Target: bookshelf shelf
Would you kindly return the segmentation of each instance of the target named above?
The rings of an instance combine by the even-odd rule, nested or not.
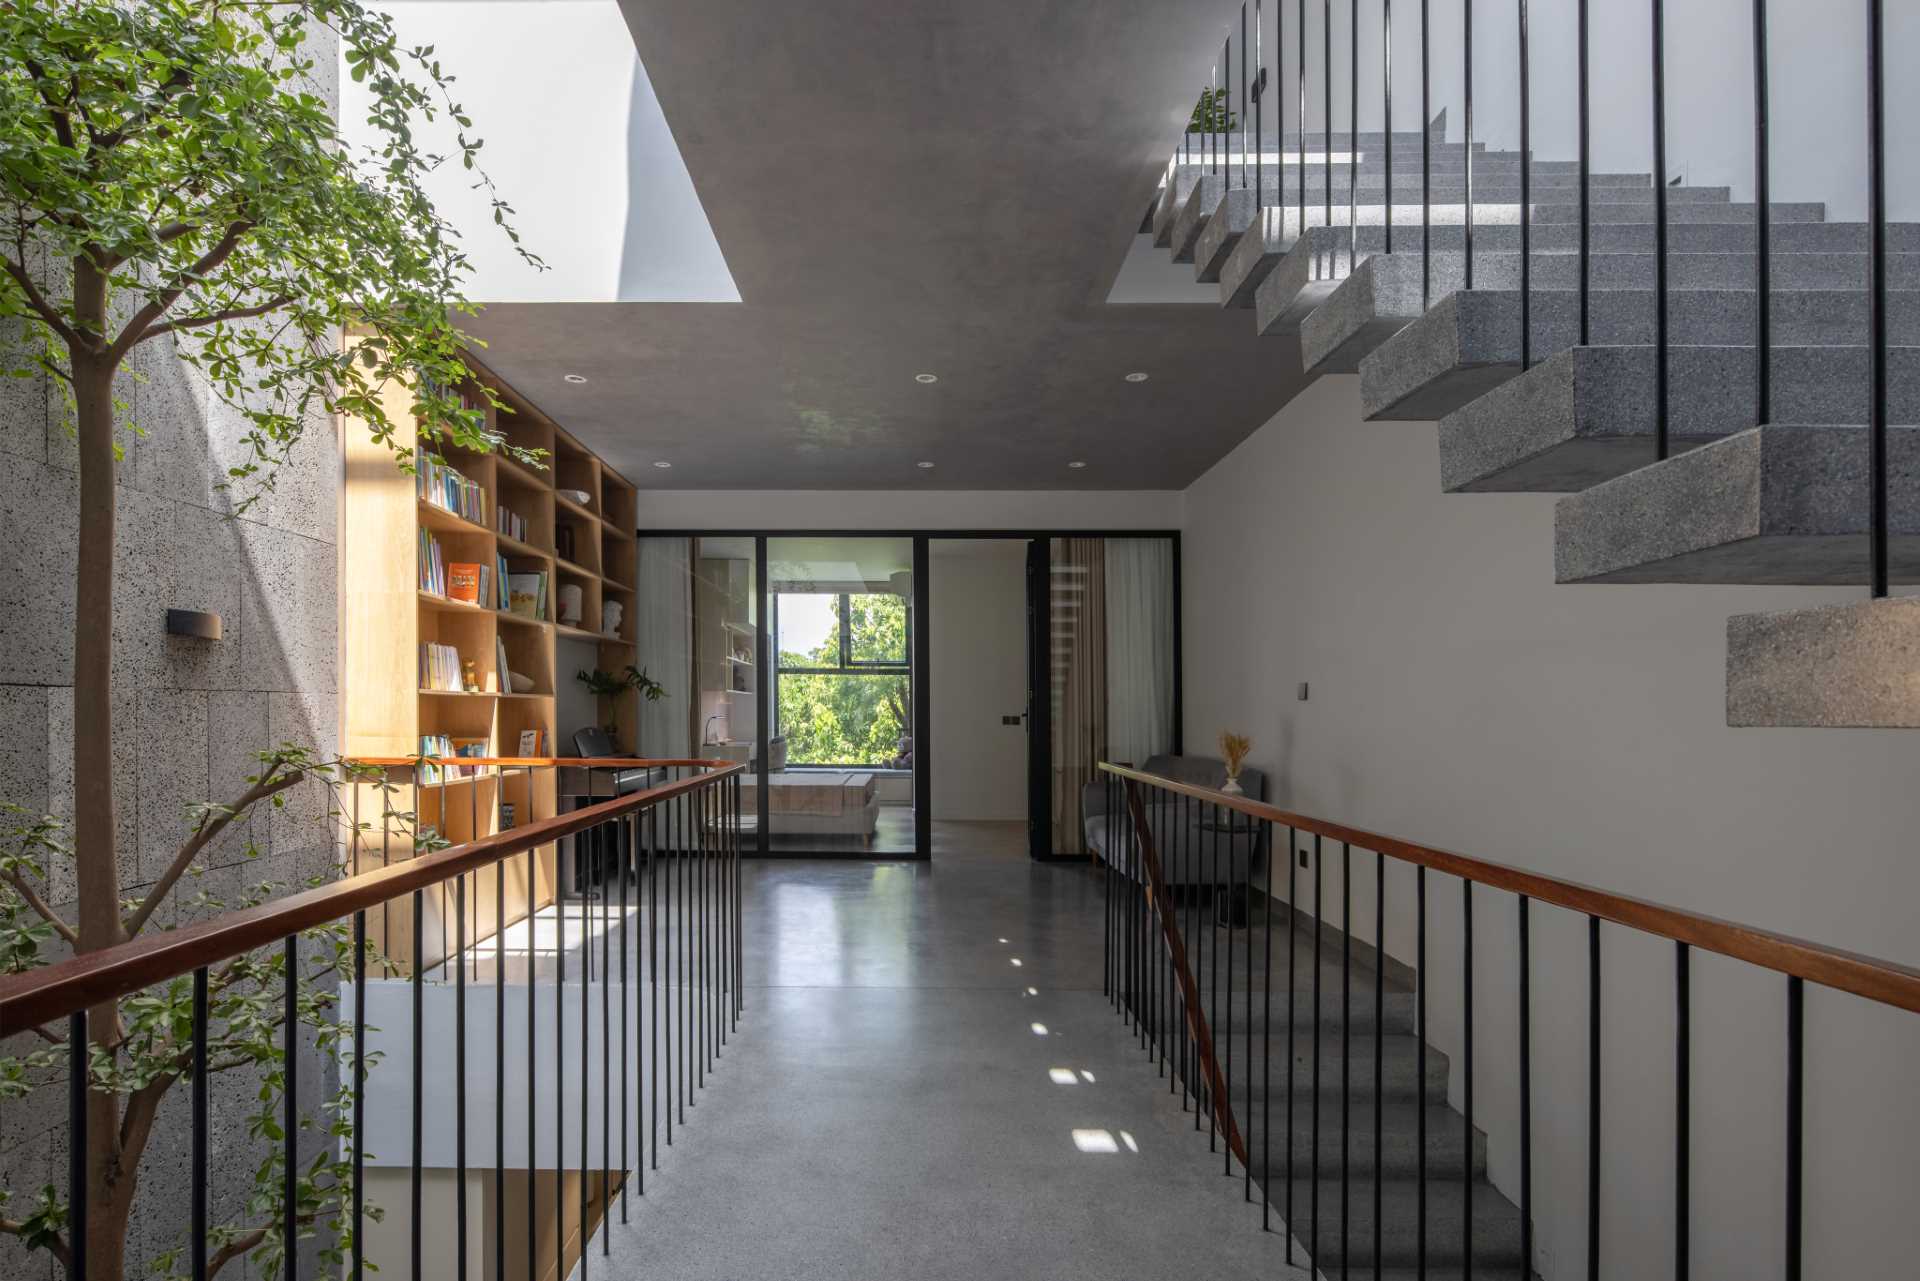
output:
[[[572,724],[562,725],[557,679],[575,660],[557,646],[591,641],[601,667],[617,668],[635,659],[633,642],[587,629],[601,623],[603,598],[628,603],[621,630],[632,636],[638,547],[633,535],[638,491],[537,407],[471,358],[464,397],[511,446],[542,452],[547,466],[535,468],[504,457],[441,447],[442,460],[431,461],[436,444],[404,426],[391,443],[375,439],[363,420],[344,419],[345,475],[342,543],[343,754],[366,757],[557,755],[570,749]],[[558,813],[557,770],[489,771],[461,778],[419,779],[418,822],[457,842]],[[478,901],[491,891],[476,888],[473,908],[484,921],[515,920],[553,901],[558,852],[551,844],[539,851],[534,879],[513,875],[505,902]],[[380,392],[389,419],[411,425],[412,391],[396,383]],[[640,706],[636,693],[611,708],[618,738],[635,739]],[[582,627],[560,624],[561,587],[580,588]],[[430,666],[435,684],[449,684],[448,668],[464,674],[470,663],[481,690],[422,688]],[[430,958],[441,957],[452,928],[432,906]],[[418,449],[423,461],[418,477],[398,468],[393,449]],[[513,598],[538,601],[537,618],[501,607],[503,585]],[[389,942],[412,929],[405,912],[382,924]],[[371,790],[359,800],[363,811],[378,813],[387,800]],[[590,501],[576,504],[557,490],[581,489]],[[515,518],[517,534],[501,533],[502,511]],[[482,386],[498,394],[502,407],[487,405]],[[394,783],[429,772],[397,770]]]

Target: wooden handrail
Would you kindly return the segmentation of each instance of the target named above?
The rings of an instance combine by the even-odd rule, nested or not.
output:
[[[1295,829],[1574,911],[1911,1012],[1920,1013],[1920,969],[1602,889],[1288,811],[1260,801],[1102,761],[1099,769],[1119,778],[1184,795],[1261,820]]]
[[[349,764],[382,767],[401,767],[422,764],[472,766],[521,767],[664,768],[670,767],[719,769],[740,763],[721,759],[613,757],[466,757],[413,756],[409,757],[348,757]]]
[[[1199,1065],[1215,1116],[1232,1154],[1246,1167],[1248,1154],[1237,1124],[1195,978],[1191,972],[1182,935],[1167,909],[1168,900],[1150,827],[1143,810],[1138,787],[1130,782],[1126,789],[1130,817],[1141,859],[1141,870],[1147,892],[1149,908],[1159,925],[1172,969],[1181,988],[1184,1015],[1199,1058]]]
[[[224,961],[460,875],[484,869],[500,861],[599,824],[704,789],[745,770],[745,765],[730,761],[709,772],[660,785],[347,878],[266,903],[170,931],[144,936],[43,968],[0,977],[0,1038]]]

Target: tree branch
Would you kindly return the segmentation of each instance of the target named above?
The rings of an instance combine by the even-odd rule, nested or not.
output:
[[[78,333],[67,324],[58,311],[47,301],[31,278],[22,263],[10,258],[0,258],[0,263],[22,288],[29,302],[44,323],[54,330],[71,347],[86,343]]]
[[[286,306],[294,301],[293,295],[279,295],[264,303],[252,306],[226,309],[218,312],[184,318],[151,326],[139,341],[145,341],[168,332],[181,331],[203,327],[225,321],[261,316]]]
[[[56,1233],[47,1241],[45,1248],[51,1253],[64,1269],[70,1272],[72,1265],[71,1255],[67,1243]],[[17,1236],[25,1236],[27,1231],[26,1223],[9,1218],[0,1217],[0,1233]]]
[[[149,891],[133,914],[123,925],[125,936],[130,939],[137,934],[203,849],[239,816],[260,802],[295,785],[304,777],[303,773],[276,776],[270,769],[234,803],[217,815],[205,814],[194,832],[176,853],[170,866]]]
[[[265,1239],[268,1230],[259,1228],[231,1240],[214,1253],[208,1260],[207,1273],[209,1277],[216,1276],[223,1267],[234,1259],[242,1256],[254,1249]]]
[[[22,898],[34,912],[55,929],[69,944],[77,949],[79,945],[78,932],[56,913],[51,908],[25,878],[16,869],[7,871],[4,878],[10,888]]]
[[[152,299],[131,318],[109,350],[109,355],[117,361],[142,338],[149,327],[177,301],[189,285],[217,267],[227,259],[253,224],[241,218],[229,224],[219,241],[184,272],[159,297]]]

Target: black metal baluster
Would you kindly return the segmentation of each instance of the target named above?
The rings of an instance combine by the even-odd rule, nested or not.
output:
[[[195,969],[192,982],[191,1117],[191,1183],[190,1272],[192,1281],[207,1281],[209,1146],[210,1107],[208,1069],[209,1013],[209,975],[206,967]],[[354,1272],[359,1270],[359,1245],[357,1231],[352,1243]],[[361,1139],[356,1117],[354,1136],[356,1159]],[[355,1047],[356,1057],[362,1043],[356,1034]]]
[[[1756,219],[1756,424],[1768,424],[1771,418],[1771,360],[1770,131],[1768,30],[1766,0],[1753,0],[1752,21],[1755,143],[1754,168]]]
[[[527,1273],[528,1281],[539,1276],[537,1252],[538,1236],[538,1173],[540,1166],[537,1148],[537,1043],[537,902],[538,890],[536,849],[530,847],[526,852],[525,888],[526,978],[527,1021],[526,1030],[527,1103],[526,1108],[527,1144],[527,1193],[526,1216]],[[525,775],[528,818],[532,819],[533,780],[530,766]],[[555,1188],[559,1184],[556,1165]]]
[[[1349,0],[1349,224],[1349,273],[1357,260],[1358,236],[1357,201],[1359,140],[1360,136],[1358,114],[1359,39],[1358,24],[1358,0]]]
[[[1675,1045],[1676,1101],[1675,1148],[1675,1281],[1686,1281],[1690,1273],[1690,1189],[1691,1183],[1690,1138],[1691,1093],[1690,1044],[1690,948],[1685,942],[1676,942],[1676,1040]]]
[[[1217,806],[1213,808],[1213,820],[1209,835],[1212,858],[1210,882],[1213,901],[1210,927],[1214,988],[1211,998],[1212,1017],[1209,1027],[1217,1044],[1221,1043],[1220,1031],[1219,938],[1220,839],[1218,817],[1220,812]],[[1210,1099],[1210,1116],[1217,1119],[1221,1106],[1231,1107],[1231,1039],[1232,979],[1231,955],[1229,950],[1226,979],[1227,1033],[1224,1039],[1221,1084],[1225,1099]],[[1221,1132],[1220,1150],[1223,1156],[1223,1173],[1230,1175],[1231,1145]],[[1227,943],[1230,950],[1231,932],[1229,927]]]
[[[1262,1212],[1262,1231],[1270,1230],[1270,1217],[1273,1168],[1270,1153],[1271,1109],[1271,1055],[1272,1041],[1271,1018],[1272,942],[1272,918],[1274,913],[1272,825],[1263,819],[1256,831],[1255,850],[1263,846],[1267,851],[1267,866],[1265,870],[1264,933],[1262,1003],[1262,1066],[1261,1070],[1262,1112],[1261,1132],[1263,1181]]]
[[[1299,199],[1296,237],[1304,236],[1306,231],[1307,167],[1305,144],[1307,125],[1308,77],[1307,32],[1305,17],[1305,0],[1296,0],[1296,27],[1298,123],[1296,141]]]
[[[1204,967],[1204,937],[1201,927],[1200,865],[1204,856],[1205,844],[1194,829],[1190,806],[1181,839],[1186,848],[1191,892],[1189,896],[1187,937],[1192,940],[1195,949],[1192,962],[1197,988],[1199,975]],[[1212,1079],[1200,1068],[1201,1048],[1197,1044],[1194,1048],[1195,1087],[1194,1129],[1199,1132],[1202,1096],[1206,1098],[1209,1119],[1212,1115]],[[1196,990],[1196,994],[1204,1010],[1210,997],[1208,992]]]
[[[611,1191],[609,1183],[613,1169],[611,1161],[611,1098],[613,1087],[611,1076],[611,995],[612,991],[610,899],[607,862],[610,851],[617,852],[618,835],[617,822],[609,820],[597,828],[595,847],[595,885],[600,905],[601,949],[599,980],[601,999],[601,1137],[602,1141],[601,1186],[603,1258],[610,1254],[610,1233],[607,1221],[611,1207]]]
[[[657,854],[664,837],[664,827],[658,806],[649,810],[650,835],[646,854],[647,932],[647,986],[650,1053],[649,1092],[649,1138],[646,1162],[651,1169],[658,1170],[660,1134],[660,1099],[661,1077],[658,906],[659,902]]]
[[[1416,1019],[1418,1034],[1416,1042],[1418,1089],[1422,1104],[1416,1111],[1416,1239],[1417,1275],[1420,1281],[1425,1281],[1427,1258],[1427,1194],[1426,1161],[1427,1135],[1426,1110],[1428,1029],[1426,1007],[1428,985],[1427,952],[1427,919],[1426,868],[1424,864],[1416,867]]]
[[[1799,1281],[1802,1275],[1803,1255],[1804,1081],[1804,987],[1802,978],[1793,975],[1788,981],[1788,1044],[1785,1221],[1785,1281]]]
[[[564,857],[560,846],[556,843],[554,857],[553,898],[555,934],[555,962],[554,1112],[555,1158],[554,1167],[555,1275],[561,1279],[569,1275],[564,1256],[566,1236],[564,1217],[564,1179],[566,1168],[565,1053],[564,1047],[566,918],[564,889]],[[583,1186],[581,1196],[584,1205],[585,1191]],[[583,1237],[582,1259],[585,1254]]]
[[[456,1159],[455,1204],[456,1215],[455,1272],[457,1281],[466,1281],[467,1268],[466,1113],[466,932],[464,876],[456,876],[454,882],[455,944],[453,958],[455,981],[455,1139]],[[477,807],[478,780],[470,788],[470,808]]]
[[[1463,18],[1464,109],[1463,114],[1463,186],[1464,208],[1463,237],[1463,289],[1470,290],[1474,288],[1473,256],[1474,199],[1473,188],[1473,0],[1462,0]]]
[[[1868,339],[1871,392],[1869,412],[1870,588],[1873,598],[1886,598],[1890,590],[1890,478],[1888,458],[1888,327],[1887,320],[1884,89],[1884,20],[1882,0],[1867,0],[1868,143],[1867,147],[1870,287]]]
[[[505,1279],[505,1214],[504,1191],[505,1149],[505,953],[504,949],[506,925],[505,857],[495,863],[496,880],[494,917],[495,965],[495,1103],[494,1118],[495,1152],[493,1196],[494,1224],[493,1275],[497,1281]],[[506,774],[502,770],[500,786],[504,795]],[[534,1168],[530,1154],[527,1168]],[[495,795],[496,819],[499,798]]]
[[[1247,140],[1246,136],[1248,81],[1247,7],[1243,0],[1240,12],[1240,126],[1241,140],[1240,163],[1240,185],[1243,190],[1247,187]],[[1256,189],[1256,209],[1258,204],[1258,193]]]
[[[1384,974],[1386,958],[1385,937],[1385,854],[1376,851],[1375,973],[1374,1096],[1373,1268],[1375,1281],[1380,1281],[1383,1257],[1383,1130],[1384,1034]]]
[[[1421,128],[1422,310],[1431,306],[1432,279],[1431,204],[1430,186],[1431,170],[1430,45],[1429,0],[1420,0],[1421,35],[1420,40]]]
[[[1311,1164],[1309,1184],[1309,1260],[1316,1271],[1320,1269],[1321,1257],[1318,1247],[1319,1213],[1321,1052],[1322,940],[1323,915],[1322,910],[1322,835],[1315,832],[1312,858],[1314,879],[1313,1038],[1313,1055],[1311,1105]]]
[[[1393,208],[1395,196],[1393,181],[1392,49],[1392,35],[1391,0],[1382,0],[1383,34],[1383,122],[1384,200],[1383,253],[1392,254]]]
[[[681,1079],[682,1125],[686,1120],[686,1111],[698,1106],[694,1094],[697,1052],[694,1016],[696,974],[694,948],[694,883],[692,819],[688,797],[683,794],[676,799],[680,825],[680,918],[677,926],[682,940],[680,1008],[682,1049],[684,1056]],[[676,767],[675,780],[684,779],[684,771]]]
[[[1340,1198],[1340,1226],[1341,1276],[1348,1276],[1350,1255],[1351,1155],[1351,978],[1353,933],[1351,845],[1342,841],[1342,1012],[1340,1081],[1342,1150],[1340,1160],[1341,1191]]]
[[[1243,996],[1243,1040],[1242,1069],[1246,1084],[1246,1127],[1251,1127],[1253,1117],[1252,982],[1253,929],[1251,916],[1252,900],[1251,866],[1255,844],[1255,829],[1253,820],[1248,816],[1243,829],[1246,840],[1246,852],[1243,870],[1242,901],[1245,918],[1243,928],[1243,949],[1247,972]],[[1251,1203],[1251,1161],[1243,1161],[1243,1199]],[[1232,828],[1234,811],[1229,811],[1229,841],[1233,840]]]
[[[1474,1097],[1473,942],[1472,881],[1462,879],[1463,929],[1463,1143],[1463,1213],[1462,1217],[1463,1281],[1471,1281],[1473,1270],[1473,1138]]]
[[[410,983],[412,1001],[410,1200],[411,1216],[409,1226],[410,1274],[412,1281],[422,1281],[423,1271],[422,1223],[423,1219],[423,1068],[425,896],[422,890],[412,892],[412,967]],[[419,848],[418,804],[416,788],[414,814],[416,854]]]
[[[590,1254],[590,1206],[589,1185],[591,1089],[590,1066],[591,1016],[591,991],[594,966],[593,961],[592,916],[593,888],[589,862],[580,858],[575,864],[586,884],[580,885],[581,922],[580,937],[582,950],[580,979],[579,1082],[580,1097],[578,1118],[580,1142],[579,1162],[580,1190],[579,1213],[579,1281],[586,1281]],[[598,827],[591,834],[589,851],[598,844]]]
[[[1521,363],[1523,371],[1531,366],[1531,233],[1530,171],[1531,165],[1530,117],[1530,43],[1529,0],[1517,0],[1517,7],[1520,167],[1520,259],[1519,268]]]
[[[1667,278],[1668,194],[1666,174],[1666,118],[1664,36],[1664,0],[1651,0],[1652,96],[1655,237],[1654,260],[1655,284],[1655,459],[1666,459],[1670,452],[1669,429],[1669,389],[1670,371],[1668,282]],[[1761,209],[1757,216],[1764,219],[1767,212]]]
[[[1590,341],[1591,251],[1591,144],[1589,66],[1590,61],[1589,0],[1576,0],[1576,23],[1578,166],[1578,246],[1579,268],[1578,276],[1579,344],[1586,347]]]
[[[1254,76],[1251,93],[1253,104],[1254,134],[1254,180],[1253,184],[1255,208],[1254,225],[1260,227],[1263,202],[1264,160],[1264,140],[1263,133],[1264,101],[1267,79],[1263,53],[1263,18],[1261,0],[1254,0],[1253,38],[1254,42]],[[1276,165],[1280,205],[1284,205],[1284,172],[1282,166]],[[1277,23],[1283,21],[1284,4],[1277,9]]]
[[[1520,1206],[1523,1275],[1530,1275],[1533,1259],[1532,1191],[1531,1025],[1530,931],[1529,898],[1522,894],[1518,899],[1519,989],[1519,1058],[1521,1197]]]
[[[1601,1146],[1602,1099],[1601,1094],[1601,955],[1600,919],[1596,916],[1589,916],[1589,1030],[1588,1201],[1587,1268],[1589,1281],[1599,1281],[1600,1270]]]
[[[1295,1146],[1294,1123],[1295,1099],[1295,1038],[1297,939],[1297,861],[1295,853],[1297,839],[1295,828],[1288,826],[1287,858],[1289,873],[1289,891],[1287,903],[1287,975],[1289,987],[1287,1002],[1286,1107],[1286,1201],[1285,1226],[1287,1231],[1286,1262],[1292,1264],[1296,1222],[1294,1188]]]
[[[677,1055],[674,1043],[675,1008],[674,979],[678,941],[676,897],[678,852],[678,828],[676,807],[670,799],[663,803],[665,836],[663,875],[666,923],[666,932],[662,947],[665,980],[661,988],[665,1008],[661,1013],[664,1026],[666,1106],[666,1144],[671,1147],[674,1141],[674,1125],[678,1108],[676,1086]]]
[[[68,1275],[74,1281],[87,1281],[88,1199],[88,1097],[90,1086],[90,1041],[86,1011],[79,1010],[70,1014],[68,1021],[68,1193],[67,1216],[69,1255]]]
[[[620,904],[619,928],[620,1040],[619,1076],[621,1101],[620,1122],[621,1223],[628,1224],[628,1173],[631,1169],[628,1138],[631,1121],[628,1087],[631,1077],[629,1057],[629,1041],[631,1034],[628,940],[629,924],[629,860],[637,850],[639,838],[639,816],[635,811],[624,821],[624,848],[616,848],[619,872]]]
[[[1325,226],[1332,227],[1333,157],[1331,124],[1332,114],[1331,43],[1331,0],[1323,0],[1323,38],[1322,42],[1323,88],[1323,193]]]

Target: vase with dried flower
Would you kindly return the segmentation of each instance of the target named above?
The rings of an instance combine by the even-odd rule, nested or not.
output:
[[[1243,790],[1239,781],[1240,774],[1252,746],[1251,739],[1246,736],[1222,730],[1219,739],[1219,747],[1225,766],[1226,780],[1220,791],[1230,794],[1241,794]]]

